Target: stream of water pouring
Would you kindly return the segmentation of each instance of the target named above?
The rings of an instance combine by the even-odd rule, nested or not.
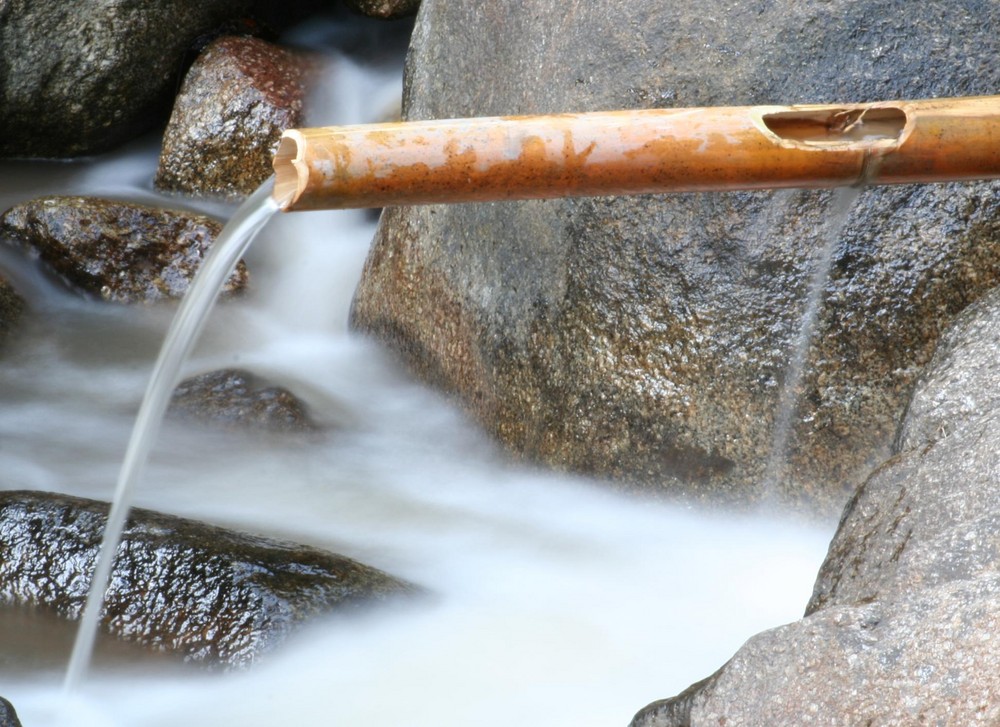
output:
[[[806,359],[814,336],[824,292],[830,273],[836,248],[841,238],[841,234],[864,187],[861,183],[854,186],[837,188],[832,193],[832,199],[826,225],[821,234],[822,244],[807,285],[805,305],[790,350],[790,354],[776,409],[769,454],[763,477],[763,496],[765,500],[773,500],[778,497],[778,481],[788,463],[792,420],[800,399],[799,391],[805,372]]]
[[[135,489],[158,433],[183,365],[197,341],[220,290],[260,229],[280,207],[271,195],[273,177],[260,186],[237,210],[220,234],[207,254],[180,305],[163,342],[135,422],[119,475],[90,587],[65,676],[64,692],[70,693],[86,675],[100,623],[101,612],[115,557],[124,529]]]

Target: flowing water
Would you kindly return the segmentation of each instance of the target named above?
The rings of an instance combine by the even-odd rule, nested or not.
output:
[[[216,674],[106,657],[60,702],[68,643],[54,635],[19,657],[26,628],[21,619],[0,619],[0,694],[13,701],[25,726],[243,725],[594,725],[625,724],[637,709],[713,672],[753,633],[800,617],[833,528],[774,514],[736,516],[688,509],[617,495],[588,481],[514,465],[444,398],[414,382],[383,351],[346,330],[347,310],[373,233],[373,220],[363,212],[317,212],[275,216],[246,255],[255,281],[251,296],[216,307],[183,375],[234,365],[253,370],[299,394],[330,433],[320,438],[263,440],[163,424],[134,497],[137,505],[337,551],[425,586],[435,597],[366,614],[319,619],[259,665],[242,673]],[[170,311],[126,309],[88,302],[69,295],[24,260],[6,260],[34,308],[26,332],[0,365],[0,487],[54,491],[109,500]],[[4,207],[39,194],[57,192],[100,194],[150,201],[156,149],[140,143],[114,157],[80,165],[4,165],[0,201]],[[385,81],[341,63],[335,79],[349,112],[325,123],[372,121],[376,111],[365,103],[384,91]]]
[[[841,239],[841,234],[864,187],[860,185],[838,188],[833,191],[825,227],[820,232],[821,245],[813,263],[813,269],[807,283],[804,305],[790,347],[788,360],[775,411],[770,450],[762,479],[764,498],[769,501],[777,500],[778,482],[789,459],[789,441],[793,426],[793,418],[800,401],[800,388],[806,369],[807,356],[812,343],[822,304],[823,294],[829,278],[835,252]]]

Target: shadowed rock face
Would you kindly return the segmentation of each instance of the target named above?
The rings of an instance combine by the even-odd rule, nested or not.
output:
[[[416,592],[415,588],[386,574],[346,558],[304,546],[244,534],[180,518],[139,509],[133,510],[114,568],[102,618],[108,632],[151,649],[209,665],[246,666],[279,644],[297,625],[324,613],[357,609],[366,604]],[[7,491],[0,494],[0,603],[49,607],[68,619],[80,617],[106,520],[107,504],[50,493]]]
[[[35,199],[15,206],[0,216],[0,236],[21,244],[74,287],[109,301],[123,303],[150,302],[183,296],[208,250],[223,227],[219,222],[199,214],[89,197],[66,197],[56,196]],[[222,295],[231,295],[245,288],[248,276],[245,264],[241,260],[222,290]]]
[[[996,454],[1000,446],[1000,409],[995,393],[1000,387],[1000,295],[995,291],[963,312],[946,334],[916,388],[899,440],[900,450],[863,484],[849,504],[818,576],[804,620],[755,636],[717,674],[678,697],[649,705],[636,716],[633,727],[665,727],[728,724],[849,724],[909,725],[916,724],[994,725],[1000,722],[1000,658],[994,642],[1000,623],[1000,470]]]
[[[9,701],[0,696],[0,727],[21,727],[21,724],[13,707]]]
[[[104,151],[165,120],[182,73],[200,39],[228,26],[246,31],[285,27],[322,3],[313,0],[292,0],[279,4],[258,0],[160,0],[154,3],[137,3],[129,0],[7,0],[0,7],[0,157],[66,157]]]
[[[770,446],[775,407],[830,202],[829,193],[789,191],[436,206],[386,210],[356,298],[352,322],[400,353],[423,379],[451,392],[511,450],[556,467],[591,473],[649,491],[742,502],[754,499]],[[410,119],[655,107],[866,100],[994,93],[1000,82],[995,2],[905,4],[886,0],[684,4],[655,2],[496,2],[485,10],[475,4],[425,0],[417,20],[406,76],[405,116]],[[888,452],[914,381],[952,316],[1000,280],[1000,184],[976,183],[866,189],[842,233],[793,423],[790,463],[778,486],[781,496],[835,509]]]

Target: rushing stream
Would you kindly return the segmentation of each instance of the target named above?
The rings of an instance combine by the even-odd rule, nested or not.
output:
[[[385,352],[346,330],[347,311],[375,226],[363,211],[281,214],[269,223],[246,256],[255,281],[249,298],[216,307],[185,374],[239,365],[297,392],[330,432],[320,437],[265,439],[164,425],[135,494],[136,505],[318,546],[359,560],[429,588],[433,597],[356,616],[321,619],[246,673],[217,674],[105,656],[63,702],[60,698],[71,634],[51,637],[21,656],[23,623],[0,618],[0,694],[14,702],[24,725],[376,725],[389,727],[495,725],[622,725],[648,701],[673,694],[718,668],[753,633],[800,617],[834,524],[802,523],[776,512],[740,516],[691,510],[619,495],[586,481],[513,464],[445,399],[411,380]],[[110,500],[140,400],[173,310],[118,308],[72,297],[23,261],[3,260],[34,310],[25,333],[0,364],[0,471],[4,488],[46,490]],[[71,165],[4,164],[0,173],[2,208],[44,193],[81,193],[150,201],[156,149],[143,142],[109,158]],[[388,81],[341,63],[335,81],[345,94],[336,123],[372,121]]]

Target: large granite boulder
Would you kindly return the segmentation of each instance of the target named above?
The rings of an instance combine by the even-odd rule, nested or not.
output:
[[[171,100],[185,68],[205,39],[224,31],[263,33],[290,24],[321,4],[321,0],[292,0],[279,5],[263,0],[159,0],[150,4],[125,0],[7,0],[0,5],[0,157],[58,157],[83,155],[103,151],[161,123],[169,112]]]
[[[482,425],[516,452],[559,468],[585,472],[649,491],[743,502],[772,494],[837,509],[888,451],[916,377],[953,315],[1000,280],[1000,183],[871,188],[863,193],[841,234],[792,424],[787,464],[773,490],[759,486],[771,446],[776,404],[804,303],[805,289],[829,214],[829,192],[698,194],[397,208],[385,212],[354,303],[352,323],[399,353],[422,378],[454,394]],[[744,3],[715,0],[699,3],[502,0],[485,9],[473,2],[425,0],[418,15],[406,74],[404,112],[407,119],[651,107],[847,101],[995,93],[1000,82],[999,4],[868,0]]]
[[[38,198],[15,206],[0,215],[0,238],[22,246],[75,288],[108,301],[120,303],[154,302],[181,298],[187,290],[204,257],[222,229],[222,223],[200,214],[98,198],[53,196]],[[240,260],[221,292],[225,297],[244,291],[248,279],[247,266]]]
[[[633,727],[671,727],[726,724],[767,724],[992,725],[1000,723],[1000,654],[995,645],[1000,622],[1000,473],[996,454],[1000,447],[1000,410],[995,393],[1000,386],[996,357],[1000,347],[1000,294],[998,290],[965,311],[944,338],[916,391],[899,439],[902,450],[875,473],[850,501],[818,577],[804,620],[755,636],[716,674],[676,698],[652,704],[636,716]]]
[[[234,201],[243,199],[273,174],[271,162],[281,134],[286,129],[302,125],[309,77],[319,71],[319,60],[252,37],[225,36],[209,44],[191,67],[178,94],[166,129],[154,186],[164,191],[199,196],[217,197]]]
[[[349,612],[392,598],[415,594],[418,589],[378,570],[343,557],[301,545],[250,535],[151,511],[134,508],[117,555],[102,617],[104,630],[124,640],[208,666],[238,667],[255,662],[282,642],[298,626],[312,618],[332,611]],[[65,618],[77,618],[82,614],[108,511],[106,503],[50,493],[8,491],[0,493],[0,605],[50,608]]]

